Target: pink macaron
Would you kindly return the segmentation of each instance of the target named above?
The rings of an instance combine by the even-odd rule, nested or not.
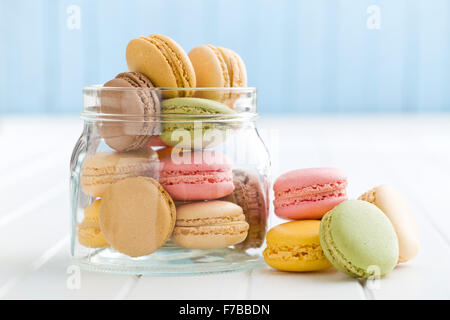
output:
[[[276,215],[282,218],[291,220],[314,219],[320,219],[330,210],[343,201],[347,200],[347,195],[346,191],[347,183],[347,176],[341,171],[334,168],[308,168],[288,172],[279,177],[274,184],[275,199],[274,204]]]
[[[205,151],[174,153],[170,156],[163,159],[160,164],[160,176],[159,180],[161,184],[174,200],[182,201],[203,200],[208,200],[217,199],[231,194],[234,190],[232,170],[231,162],[228,157],[218,152],[205,150]]]
[[[150,140],[148,144],[147,143],[147,147],[168,147],[168,145],[164,143],[160,137],[161,136],[153,136]]]

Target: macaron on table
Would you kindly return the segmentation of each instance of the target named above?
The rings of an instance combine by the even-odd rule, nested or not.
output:
[[[276,241],[294,241],[299,248],[306,247],[303,243],[320,240],[320,232],[308,238],[304,227],[293,237],[287,237],[286,230],[278,230],[274,238],[272,230],[265,239],[259,233],[293,221],[295,226],[309,220],[286,220],[275,215],[273,186],[278,178],[292,171],[321,167],[334,167],[345,173],[347,180],[346,195],[351,202],[363,197],[390,217],[399,241],[399,257],[408,261],[397,264],[393,270],[379,280],[363,280],[347,275],[333,266],[320,270],[306,272],[277,270],[275,265],[261,264],[259,268],[242,271],[193,276],[158,277],[130,275],[126,276],[80,269],[70,258],[71,241],[69,186],[67,179],[68,159],[85,123],[76,115],[55,120],[23,116],[17,117],[6,116],[0,135],[2,143],[15,151],[0,162],[2,195],[0,223],[0,261],[7,262],[0,265],[0,299],[226,299],[283,299],[446,299],[450,298],[449,283],[450,254],[446,237],[450,232],[450,217],[446,208],[449,171],[446,160],[450,154],[443,147],[450,137],[449,117],[407,118],[394,120],[382,115],[369,118],[302,115],[277,116],[263,114],[258,121],[259,131],[272,155],[272,185],[268,188],[270,201],[264,203],[264,187],[257,193],[252,186],[258,183],[259,174],[235,167],[231,173],[235,189],[231,194],[213,201],[229,201],[240,205],[249,222],[248,238],[235,246],[261,246],[262,252]],[[98,218],[102,195],[92,202],[86,202],[80,207],[76,225],[81,248],[87,251],[105,250],[107,242],[99,227]],[[158,145],[155,155],[148,155],[154,161],[170,153],[171,149],[162,145],[156,138],[149,143]],[[94,168],[107,161],[108,173],[123,169],[112,161],[102,159]],[[259,206],[270,206],[270,220],[259,214]],[[283,144],[271,144],[270,135],[276,129]],[[141,152],[123,160],[137,165],[140,161]],[[159,198],[160,192],[150,184],[145,183],[146,188]],[[168,221],[173,221],[170,208],[161,210]],[[334,232],[347,230],[332,222],[330,226]],[[101,152],[110,153],[115,152],[102,144]],[[229,160],[236,161],[232,153],[222,152]],[[87,198],[92,197],[81,189],[80,194]],[[409,215],[414,215],[417,221],[413,225]],[[188,201],[174,201],[176,207]],[[408,134],[392,135],[399,130]],[[30,144],[30,135],[38,138]],[[160,248],[150,255],[159,255]],[[420,229],[420,238],[414,231]],[[247,203],[244,199],[256,199]],[[211,249],[188,249],[201,251]],[[315,232],[320,229],[307,229]]]
[[[131,39],[124,52],[129,71],[123,71],[103,85],[86,87],[83,92],[83,108],[84,130],[72,154],[72,242],[71,255],[76,264],[87,270],[127,274],[175,275],[210,273],[251,269],[264,266],[262,253],[269,215],[270,160],[267,150],[257,131],[255,121],[257,116],[256,89],[247,86],[247,75],[244,63],[237,53],[229,49],[210,45],[194,48],[189,55],[172,38],[159,34]]]
[[[285,280],[292,283],[301,278],[312,287],[323,285],[324,279],[338,279],[341,284],[392,278],[417,258],[421,244],[415,215],[400,191],[388,185],[373,187],[374,173],[360,174],[359,186],[344,170],[331,167],[316,167],[314,161],[305,160],[298,156],[286,161],[292,170],[277,169],[271,182],[271,163],[267,149],[257,129],[256,88],[247,87],[247,74],[243,60],[233,50],[211,45],[201,45],[187,52],[172,39],[161,34],[132,39],[124,51],[129,71],[117,69],[117,75],[100,85],[86,87],[83,91],[83,132],[74,149],[71,160],[71,227],[70,252],[73,263],[84,270],[127,275],[187,276],[245,270],[244,276],[235,275],[230,278],[249,278],[256,269],[259,281],[251,285],[268,293],[262,286],[263,278]],[[290,151],[296,153],[295,140],[292,134],[282,140],[290,142]]]

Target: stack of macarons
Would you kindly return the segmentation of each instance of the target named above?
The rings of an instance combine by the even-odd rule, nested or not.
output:
[[[97,125],[99,135],[110,150],[90,152],[84,161],[81,172],[81,190],[90,197],[90,205],[85,208],[84,219],[78,226],[78,243],[87,248],[110,247],[123,254],[133,257],[142,257],[154,252],[170,240],[182,247],[190,249],[218,249],[233,246],[240,250],[261,247],[265,238],[268,209],[266,193],[258,174],[234,168],[230,159],[224,154],[211,150],[220,140],[210,144],[202,137],[200,143],[180,140],[174,133],[179,129],[187,131],[189,136],[194,137],[194,125],[192,121],[169,121],[195,115],[234,115],[233,103],[236,96],[233,90],[194,90],[197,86],[218,88],[247,87],[247,77],[245,65],[239,55],[229,49],[207,45],[194,48],[189,55],[173,40],[163,35],[152,35],[134,39],[128,44],[126,55],[129,71],[118,74],[114,79],[106,82],[99,94],[100,112],[113,120],[104,120]],[[207,129],[215,128],[211,121]]]
[[[274,185],[275,198],[274,203],[275,213],[282,218],[295,221],[286,222],[271,229],[267,235],[267,247],[263,252],[266,263],[272,267],[280,270],[297,272],[322,270],[332,266],[351,276],[360,278],[383,277],[393,270],[398,263],[407,262],[417,255],[419,247],[418,229],[414,216],[403,197],[390,186],[384,185],[377,187],[362,195],[356,200],[348,200],[346,189],[348,184],[346,175],[340,170],[333,168],[310,168],[287,172],[278,178]]]
[[[145,37],[139,37],[130,41],[126,50],[126,56],[129,72],[121,73],[105,84],[99,95],[101,114],[114,115],[114,119],[123,121],[104,121],[99,127],[100,134],[109,147],[117,151],[132,151],[156,145],[191,149],[194,145],[194,130],[192,123],[182,123],[183,114],[187,119],[191,116],[234,115],[234,103],[237,98],[236,92],[228,88],[240,88],[247,87],[247,73],[245,65],[240,56],[230,49],[208,45],[197,46],[188,54],[172,39],[164,35],[155,34]],[[198,149],[215,146],[202,131],[200,142],[194,146]],[[212,122],[202,130],[215,129],[222,133],[228,126],[215,126]],[[189,133],[189,139],[183,139],[175,133],[178,129]],[[197,88],[216,88],[208,90],[195,89]],[[161,125],[161,119],[166,120]]]

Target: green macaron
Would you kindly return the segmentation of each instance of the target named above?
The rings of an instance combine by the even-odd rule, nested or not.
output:
[[[227,134],[227,129],[233,128],[233,123],[230,123],[229,119],[235,112],[230,108],[224,104],[213,100],[198,98],[174,98],[162,101],[162,110],[164,118],[162,129],[161,139],[169,146],[180,148],[195,149],[201,149],[213,147],[223,142]]]
[[[391,223],[384,213],[374,205],[366,201],[354,200],[349,200],[343,202],[330,211],[323,217],[320,228],[320,242],[325,255],[332,264],[339,270],[353,277],[360,278],[383,277],[395,268],[398,261],[399,255],[399,250],[397,237],[394,229]]]

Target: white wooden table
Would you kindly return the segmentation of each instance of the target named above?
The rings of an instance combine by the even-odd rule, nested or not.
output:
[[[364,284],[332,269],[324,272],[297,274],[280,272],[267,268],[245,272],[196,277],[133,277],[94,273],[82,271],[80,289],[68,290],[69,242],[69,197],[68,193],[69,163],[72,148],[82,129],[82,122],[76,117],[0,117],[0,299],[24,298],[29,299],[156,299],[381,299],[450,298],[450,152],[450,115],[410,116],[300,116],[280,117],[265,115],[259,122],[262,134],[273,154],[274,176],[291,169],[316,166],[335,166],[346,170],[349,176],[349,195],[354,198],[370,187],[383,183],[391,183],[406,195],[417,216],[422,237],[422,246],[419,256],[411,262],[398,267],[384,279],[377,283]],[[271,225],[281,223],[279,219],[272,216]]]

